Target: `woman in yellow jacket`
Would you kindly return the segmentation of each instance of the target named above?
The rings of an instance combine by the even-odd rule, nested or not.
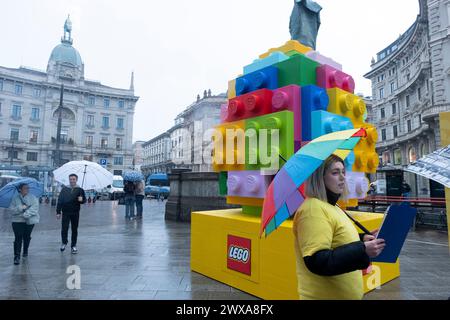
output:
[[[343,160],[336,156],[332,155],[314,172],[306,182],[305,190],[306,200],[298,210],[294,218],[295,251],[297,259],[297,266],[298,288],[300,299],[324,299],[329,300],[340,299],[348,299],[357,300],[363,298],[363,285],[362,270],[369,266],[370,258],[378,256],[385,246],[383,239],[375,239],[374,235],[359,235],[351,220],[347,216],[336,204],[339,198],[344,198],[348,192],[345,180],[345,168]]]

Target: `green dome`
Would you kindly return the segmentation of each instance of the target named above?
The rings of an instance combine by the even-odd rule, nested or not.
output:
[[[61,63],[65,63],[73,65],[73,66],[81,68],[83,63],[81,57],[79,53],[71,44],[66,42],[62,42],[62,43],[54,48],[52,52],[50,57],[49,62],[52,61]]]

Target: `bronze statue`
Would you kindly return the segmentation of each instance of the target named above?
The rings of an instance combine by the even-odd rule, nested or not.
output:
[[[320,12],[323,8],[318,4],[311,0],[294,0],[294,7],[290,19],[290,25],[289,25],[291,37],[292,40],[296,40],[306,46],[316,49],[316,41],[319,28],[321,23],[320,20]]]

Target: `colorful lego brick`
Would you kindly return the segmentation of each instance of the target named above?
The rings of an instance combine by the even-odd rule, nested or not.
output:
[[[225,123],[214,127],[213,140],[213,149],[212,166],[214,171],[219,172],[221,171],[244,170],[245,166],[245,122],[243,121],[237,121],[235,122]],[[231,139],[233,140],[230,146]]]
[[[310,59],[303,55],[294,55],[289,59],[274,65],[278,68],[278,83],[279,87],[283,87],[289,85],[293,85],[293,84],[301,86],[314,85],[316,84],[316,69],[319,65],[318,63]]]
[[[242,208],[242,213],[248,215],[260,217],[262,212],[262,207],[253,206],[249,206],[243,205]]]
[[[360,126],[366,130],[366,136],[362,137],[354,149],[355,157],[355,162],[353,166],[352,171],[358,172],[375,173],[377,168],[379,164],[379,159],[378,155],[376,151],[376,143],[378,139],[378,134],[376,129],[373,125],[365,123]]]
[[[342,70],[342,65],[332,59],[321,54],[317,51],[309,51],[304,55],[311,59],[317,62],[322,65],[328,65],[338,70]]]
[[[347,173],[349,171],[352,171],[353,166],[355,162],[355,155],[353,150],[352,152],[350,152],[348,156],[345,158],[344,163]]]
[[[272,112],[272,98],[273,94],[271,90],[265,89],[260,89],[234,98],[229,100],[227,111],[226,113],[227,117],[225,121],[226,122],[241,120],[263,115],[268,114]]]
[[[244,74],[248,74],[264,68],[285,60],[289,59],[289,56],[281,52],[272,52],[270,55],[262,59],[255,59],[253,63],[248,65],[244,67],[243,72],[244,70]]]
[[[312,48],[306,46],[295,40],[289,40],[283,45],[277,48],[272,48],[267,51],[267,52],[260,55],[259,58],[263,59],[264,58],[268,57],[271,53],[276,52],[280,52],[284,53],[288,52],[293,51],[303,54],[308,53],[306,52],[312,51]]]
[[[231,204],[238,205],[247,206],[262,207],[264,199],[255,198],[239,197],[232,196],[228,196],[226,197],[227,201],[227,204]]]
[[[332,88],[339,88],[343,90],[348,92],[353,93],[355,88],[355,83],[353,77],[343,72],[328,65],[324,65],[317,67],[316,71],[317,79],[317,85],[323,88],[329,89]]]
[[[337,202],[340,208],[344,209],[345,211],[348,208],[354,208],[358,206],[358,199],[347,199],[347,201],[340,200]]]
[[[294,122],[294,141],[299,143],[302,139],[301,132],[302,121],[301,112],[301,88],[296,85],[290,85],[275,90],[273,91],[272,106],[273,112],[276,112],[284,110],[288,110],[293,112]]]
[[[272,164],[280,165],[281,161],[279,155],[281,154],[285,159],[289,159],[294,154],[294,126],[293,113],[290,111],[283,111],[245,120],[246,139],[245,150],[245,166],[246,170],[256,170],[266,168],[271,168]],[[278,145],[271,139],[275,129],[278,133]],[[252,131],[255,135],[250,134]],[[274,163],[271,162],[273,158]],[[266,150],[262,149],[263,146]],[[264,163],[270,161],[270,163]]]
[[[379,158],[377,153],[375,152],[364,153],[359,151],[355,151],[355,162],[352,168],[352,170],[357,172],[376,173],[377,168],[379,164]]]
[[[351,120],[355,128],[359,128],[363,125],[364,121],[364,115],[366,111],[366,105],[361,97],[355,95],[338,88],[334,88],[330,89],[326,89],[329,97],[329,103],[327,111],[340,115],[347,117]]]
[[[242,76],[236,79],[236,97],[244,94],[250,92],[265,88],[268,89],[274,89],[278,88],[278,70],[275,66],[270,66],[259,70]]]
[[[228,192],[227,187],[228,172],[224,171],[220,172],[219,173],[219,195],[224,196],[226,196]]]
[[[348,188],[349,193],[347,197],[349,199],[362,199],[366,197],[369,189],[369,181],[366,176],[365,173],[361,172],[357,172],[347,171],[346,174],[346,180]]]
[[[222,104],[220,108],[220,123],[224,123],[227,122],[228,114],[228,105],[226,104]]]
[[[322,135],[328,134],[333,132],[346,130],[355,128],[350,120],[351,119],[336,114],[321,110],[312,111],[311,115],[312,123],[311,128],[312,140]]]
[[[312,133],[311,129],[312,123],[312,112],[314,111],[321,110],[326,111],[329,104],[329,99],[326,90],[322,88],[313,85],[302,87],[301,96],[302,130],[302,141],[312,141]]]
[[[290,57],[297,55],[301,55],[303,53],[299,53],[298,51],[293,50],[291,51],[285,52],[286,55]]]
[[[260,171],[256,170],[257,171],[229,171],[228,174],[227,186],[228,192],[228,196],[233,196],[255,198],[264,198],[268,187],[274,176],[262,175]]]
[[[236,97],[236,79],[234,79],[229,81],[228,82],[228,88],[227,95],[228,99],[232,99],[232,98]]]

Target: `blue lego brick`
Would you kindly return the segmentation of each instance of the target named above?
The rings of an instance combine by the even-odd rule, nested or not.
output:
[[[355,156],[354,151],[351,151],[349,155],[348,155],[344,161],[344,166],[345,164],[346,171],[352,171],[352,168],[355,161]]]
[[[311,116],[312,123],[311,132],[312,136],[310,137],[313,139],[323,135],[338,131],[353,129],[354,127],[350,119],[346,117],[342,116],[322,110],[312,111]]]
[[[264,68],[286,60],[289,59],[289,56],[281,52],[273,52],[267,57],[262,59],[258,59],[254,60],[254,62],[244,67],[243,71],[245,75],[259,70]]]
[[[236,79],[236,95],[239,96],[243,94],[265,88],[273,90],[278,88],[278,68],[270,66],[260,70],[244,75]]]
[[[329,103],[329,98],[326,90],[317,86],[313,85],[310,85],[302,87],[302,106],[301,104],[302,112],[302,141],[312,141],[312,112],[319,110],[326,111]]]

